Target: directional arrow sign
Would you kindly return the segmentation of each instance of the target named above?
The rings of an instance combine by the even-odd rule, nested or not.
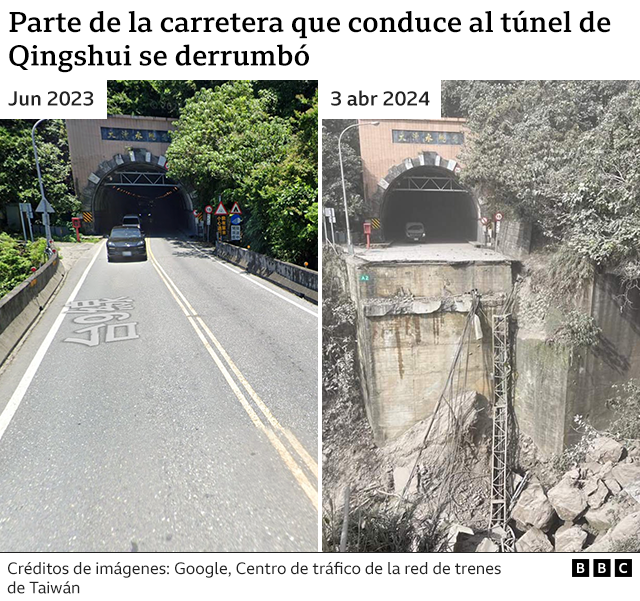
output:
[[[43,196],[43,198],[39,204],[36,209],[36,212],[40,213],[44,213],[45,211],[48,213],[54,213],[55,211],[49,202]]]
[[[214,214],[217,215],[226,215],[228,214],[222,202],[220,202]]]
[[[234,203],[230,211],[230,214],[234,215],[235,214],[242,214],[242,212],[237,202],[234,202]]]

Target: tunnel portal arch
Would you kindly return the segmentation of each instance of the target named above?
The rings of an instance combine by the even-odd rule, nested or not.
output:
[[[374,226],[378,226],[378,236],[381,241],[389,242],[405,240],[405,226],[407,222],[422,222],[426,232],[425,242],[463,242],[480,240],[482,235],[481,216],[481,203],[466,189],[462,186],[458,178],[461,168],[457,161],[444,159],[436,152],[421,152],[416,159],[407,158],[401,163],[392,167],[384,178],[380,180],[372,199]]]
[[[181,230],[192,233],[197,229],[193,209],[196,195],[194,191],[180,182],[172,180],[166,175],[167,165],[166,159],[163,155],[158,156],[143,148],[137,148],[121,154],[115,154],[112,159],[103,162],[89,175],[87,183],[82,192],[83,214],[91,219],[87,224],[90,231],[97,234],[105,234],[115,225],[121,223],[122,215],[133,213],[140,215],[144,229],[151,232]]]

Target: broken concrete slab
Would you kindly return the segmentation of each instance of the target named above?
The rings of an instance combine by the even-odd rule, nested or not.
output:
[[[540,530],[536,528],[531,528],[517,541],[515,546],[517,552],[551,552],[555,549],[547,536]]]
[[[555,516],[555,511],[548,499],[538,479],[533,477],[521,494],[512,512],[511,516],[516,522],[518,529],[523,530],[534,527],[544,531],[549,528]]]
[[[495,553],[499,552],[499,546],[495,541],[488,537],[486,537],[479,543],[475,550],[475,552],[481,553],[485,553],[489,552],[491,553]]]
[[[576,485],[576,481],[570,478],[563,478],[559,484],[549,490],[547,496],[551,504],[560,518],[567,522],[571,522],[580,516],[587,510],[588,506],[586,497],[581,489]]]
[[[564,525],[557,530],[555,536],[555,552],[577,552],[581,551],[587,538],[587,533],[580,526],[569,523]]]

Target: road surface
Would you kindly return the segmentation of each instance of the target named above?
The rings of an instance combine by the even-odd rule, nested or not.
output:
[[[318,390],[317,367],[318,322],[317,307],[210,255],[183,239],[149,238],[149,261],[133,263],[107,263],[104,242],[89,250],[73,267],[62,290],[0,379],[0,551],[312,551],[318,548],[317,473]]]

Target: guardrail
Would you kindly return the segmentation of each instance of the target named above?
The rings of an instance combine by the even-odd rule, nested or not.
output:
[[[318,272],[286,262],[280,261],[253,251],[221,242],[217,242],[215,252],[217,256],[244,268],[249,272],[272,282],[316,304],[318,303]]]
[[[64,275],[64,270],[57,255],[54,255],[34,273],[0,300],[0,365],[4,362],[35,320],[60,283]]]

